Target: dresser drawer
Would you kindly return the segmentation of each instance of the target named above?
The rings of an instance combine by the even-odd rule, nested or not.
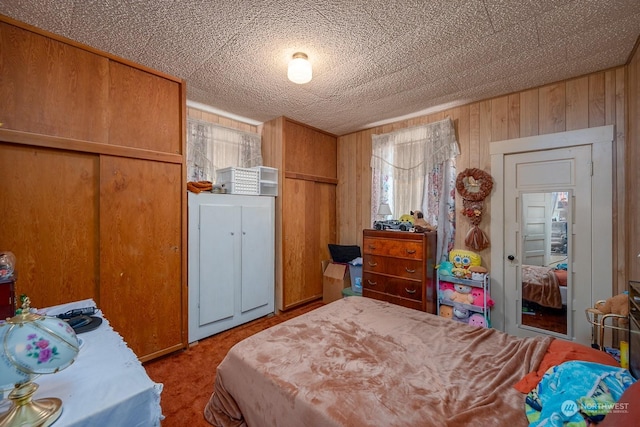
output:
[[[423,270],[423,264],[422,260],[406,259],[393,258],[376,255],[365,255],[363,261],[363,271],[368,271],[374,273],[383,273],[393,276],[397,276],[411,279],[422,280]]]
[[[399,240],[379,238],[369,238],[365,237],[363,243],[363,250],[364,254],[378,255],[396,257],[407,258],[421,260],[423,259],[423,246],[422,241],[415,241]]]
[[[423,302],[408,299],[404,299],[399,297],[383,293],[379,293],[374,291],[364,291],[363,295],[366,297],[388,302],[394,304],[402,306],[413,309],[424,311]]]
[[[410,280],[376,274],[366,273],[363,273],[363,290],[369,290],[406,299],[422,302],[423,298],[422,284],[420,281]]]

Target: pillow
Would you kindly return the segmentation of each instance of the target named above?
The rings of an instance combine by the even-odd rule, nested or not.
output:
[[[637,381],[626,389],[619,400],[611,411],[607,414],[602,422],[598,423],[598,427],[610,427],[629,426],[636,425],[640,419],[640,396],[640,381]]]
[[[560,286],[567,286],[567,271],[565,270],[555,270],[554,273],[556,276],[558,280]]]
[[[549,368],[559,365],[564,362],[574,360],[578,360],[597,363],[619,367],[619,363],[610,355],[604,352],[576,343],[559,339],[554,339],[549,346],[545,354],[536,371],[530,372],[514,385],[514,388],[522,393],[528,394],[539,382]]]

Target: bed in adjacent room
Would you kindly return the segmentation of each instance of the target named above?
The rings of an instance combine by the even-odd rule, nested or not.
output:
[[[205,418],[215,426],[296,426],[409,426],[507,425],[511,427],[528,425],[525,409],[525,395],[538,381],[553,341],[551,337],[518,338],[490,328],[475,327],[419,311],[363,297],[350,297],[339,300],[252,336],[234,346],[218,368],[214,391],[205,409]],[[609,355],[580,345],[586,351],[592,351],[612,360]]]
[[[566,290],[567,278],[565,270],[557,270],[552,267],[528,265],[522,265],[522,296],[523,300],[533,302],[545,307],[560,309],[566,304]]]

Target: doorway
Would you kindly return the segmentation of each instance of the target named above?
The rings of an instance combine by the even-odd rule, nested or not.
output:
[[[496,303],[492,317],[495,327],[513,335],[522,336],[549,335],[590,345],[591,339],[591,326],[586,320],[584,310],[598,300],[611,296],[612,270],[611,248],[612,244],[612,156],[613,126],[594,128],[491,143],[492,167],[496,188],[491,198],[491,251],[492,297]]]

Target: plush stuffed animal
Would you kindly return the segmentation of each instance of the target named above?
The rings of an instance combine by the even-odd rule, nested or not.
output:
[[[484,327],[484,328],[488,327],[488,323],[486,317],[481,314],[477,313],[470,315],[468,322],[469,325],[472,326]]]
[[[471,290],[471,294],[473,298],[472,304],[476,306],[483,307],[484,305],[484,300],[485,292],[483,288],[475,288],[475,287]],[[487,295],[487,307],[491,307],[494,306],[494,301],[489,297],[491,296]]]
[[[454,286],[452,283],[448,282],[440,282],[439,287],[440,297],[443,299],[451,300],[451,298],[454,293]]]
[[[413,218],[414,229],[415,227],[419,231],[435,231],[436,227],[433,226],[425,220],[422,212],[418,210],[410,212]]]
[[[471,304],[473,301],[473,297],[471,293],[472,287],[467,285],[461,284],[455,284],[454,287],[455,290],[451,296],[451,301],[460,303]]]
[[[470,311],[458,305],[454,305],[453,310],[453,320],[455,320],[464,323],[468,323],[468,320],[470,316]]]
[[[457,277],[466,278],[471,279],[471,273],[468,269],[472,266],[477,266],[481,265],[481,256],[471,251],[460,249],[452,249],[449,254],[449,261],[453,263],[454,267],[452,270],[453,275]]]
[[[629,313],[629,309],[628,294],[624,293],[608,298],[604,303],[599,304],[594,307],[604,314],[611,314],[609,313],[617,314],[628,317]],[[617,319],[619,326],[624,326],[628,325],[628,319]]]
[[[446,305],[440,305],[439,310],[439,315],[442,317],[449,318],[453,318],[453,307]]]
[[[454,264],[448,261],[443,261],[438,267],[439,274],[442,276],[450,276],[452,273],[453,265]]]
[[[404,215],[400,216],[399,221],[404,222],[409,222],[412,224],[414,224],[414,218],[412,215],[406,214],[402,214]]]

